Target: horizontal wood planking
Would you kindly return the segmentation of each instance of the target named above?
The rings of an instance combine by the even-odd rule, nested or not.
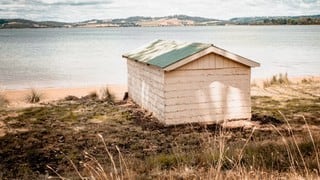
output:
[[[223,98],[225,97],[219,98],[220,100],[212,98],[204,97],[205,96],[201,97],[189,96],[191,97],[182,97],[167,99],[165,100],[165,104],[166,106],[181,105],[191,105],[195,104],[196,105],[202,103],[208,103],[220,105],[218,104],[222,103],[241,103],[246,104],[250,103],[250,100],[244,96],[244,97],[237,99]]]
[[[135,88],[131,89],[129,87],[129,95],[134,95],[136,99],[137,98],[138,98],[142,100],[148,100],[157,102],[160,101],[159,104],[164,104],[164,98],[160,96],[153,91],[151,90],[153,89],[147,89],[143,90],[139,88]]]
[[[128,60],[128,86],[129,96],[138,104],[143,108],[153,113],[154,116],[160,120],[164,120],[164,91],[163,87],[164,77],[164,72],[157,68],[140,63]]]
[[[199,103],[187,103],[182,104],[166,105],[165,107],[165,111],[168,112],[173,112],[183,110],[188,110],[201,109],[205,108],[206,109],[212,109],[212,110],[221,108],[244,107],[249,107],[250,105],[250,101],[240,100],[232,101],[229,100],[225,101],[215,101]]]
[[[162,76],[155,75],[151,73],[150,74],[146,73],[138,72],[129,72],[128,74],[132,77],[137,78],[142,80],[146,80],[144,81],[148,80],[148,81],[152,80],[152,82],[154,82],[156,84],[164,84],[164,77]],[[142,71],[144,70],[139,70]]]
[[[128,84],[130,91],[143,91],[143,89],[148,92],[150,92],[157,95],[158,96],[162,98],[164,98],[164,91],[162,87],[160,86],[155,87],[157,86],[152,85],[152,83],[144,82],[140,81],[136,79],[130,80],[129,78],[128,80]]]
[[[139,84],[141,87],[144,83],[144,85],[148,85],[148,87],[150,87],[154,89],[155,92],[156,90],[159,94],[160,95],[161,93],[163,98],[164,94],[164,84],[161,84],[151,80],[147,78],[139,77],[135,77],[128,75],[128,86],[138,86],[135,84]]]
[[[183,83],[171,84],[167,84],[164,86],[164,90],[166,93],[176,91],[184,91],[191,90],[196,91],[196,90],[205,92],[215,90],[225,90],[229,88],[233,89],[236,88],[244,90],[249,90],[249,84],[248,80],[244,79],[241,79],[241,80],[234,81],[236,80],[216,81],[209,81],[195,82]]]
[[[245,67],[242,67],[238,68],[233,68],[215,69],[210,69],[192,70],[182,70],[178,69],[174,71],[166,72],[165,73],[166,78],[169,77],[182,77],[193,76],[197,76],[216,75],[246,75],[250,74],[250,68]]]
[[[143,69],[147,72],[152,72],[156,75],[161,76],[163,74],[163,70],[159,68],[147,65],[147,64],[140,63],[135,61],[129,60],[127,62],[128,66],[134,67],[136,68],[130,69],[134,71],[134,70],[139,69]]]
[[[150,99],[144,98],[137,94],[132,93],[130,94],[129,94],[132,99],[143,108],[147,110],[155,113],[161,115],[161,117],[156,116],[157,118],[162,119],[164,116],[164,107],[163,103],[158,103],[162,101],[161,99],[157,100]],[[150,95],[150,97],[152,96],[154,95]]]
[[[191,77],[193,76],[179,77],[175,77],[165,78],[165,84],[173,84],[182,83],[199,82],[213,82],[215,81],[226,82],[242,80],[245,80],[250,82],[250,76],[248,75],[207,75],[205,76],[199,76]]]
[[[238,67],[242,67],[245,66],[241,64],[229,59],[219,55],[212,53],[207,55],[206,55],[179,68],[180,69],[210,69],[223,68]]]
[[[211,88],[205,88],[197,90],[192,89],[171,91],[165,92],[165,99],[167,100],[173,98],[182,98],[186,97],[203,98],[220,99],[229,97],[235,99],[236,99],[239,97],[246,97],[250,95],[249,89],[248,87],[232,88],[238,91],[236,92],[229,92],[230,88],[231,89],[230,87],[218,88],[213,87]]]
[[[153,67],[154,68],[149,68],[147,65],[138,63],[140,65],[135,65],[135,66],[128,64],[128,74],[134,77],[141,77],[141,76],[149,78],[147,79],[152,79],[152,80],[161,84],[165,83],[164,82],[164,71],[161,70]]]
[[[250,68],[242,65],[238,66],[228,65],[228,68],[220,69],[223,65],[224,61],[215,61],[222,64],[216,64],[216,69],[197,69],[199,66],[193,69],[186,69],[180,68],[170,72],[165,72],[165,94],[166,112],[165,112],[167,124],[177,124],[195,122],[205,122],[222,121],[225,119],[236,119],[251,118],[250,83]]]

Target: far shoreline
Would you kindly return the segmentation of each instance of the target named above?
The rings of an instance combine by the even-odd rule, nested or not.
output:
[[[279,26],[320,26],[320,24],[225,24],[223,25],[187,25],[183,26],[179,25],[175,26],[174,25],[162,26],[120,26],[94,26],[96,27],[87,26],[67,27],[37,27],[9,28],[0,28],[0,30],[9,30],[28,29],[32,30],[35,29],[96,29],[101,29],[106,28],[104,29],[119,28],[162,28],[181,27],[210,27],[237,26],[242,26],[246,27],[255,26]]]

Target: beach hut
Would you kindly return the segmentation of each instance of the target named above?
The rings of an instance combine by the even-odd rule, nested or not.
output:
[[[167,125],[190,123],[220,123],[227,120],[251,119],[250,85],[251,67],[256,67],[260,64],[253,61],[222,49],[211,44],[199,43],[191,43],[163,40],[157,40],[145,46],[123,55],[127,59],[128,77],[128,92],[131,99],[143,108],[149,111],[161,122]]]

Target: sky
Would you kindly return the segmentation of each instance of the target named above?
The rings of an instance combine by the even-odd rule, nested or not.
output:
[[[182,0],[98,0],[0,0],[0,18],[21,18],[39,21],[47,20],[54,21],[75,22],[92,19],[104,19],[123,18],[133,16],[150,16],[154,17],[181,14],[193,16],[197,16],[220,19],[226,20],[235,17],[266,16],[287,16],[320,14],[320,0]]]

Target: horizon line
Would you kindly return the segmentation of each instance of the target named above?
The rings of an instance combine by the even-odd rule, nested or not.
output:
[[[295,15],[281,15],[263,16],[240,16],[234,17],[227,19],[220,19],[211,17],[199,16],[195,16],[183,14],[172,14],[174,15],[158,16],[151,16],[135,15],[124,17],[111,18],[95,19],[90,19],[90,18],[78,21],[68,21],[50,20],[36,20],[23,18],[19,17],[13,18],[0,18],[0,20],[3,19],[12,20],[17,19],[28,20],[36,22],[51,22],[70,23],[76,23],[93,20],[107,20],[122,19],[126,19],[132,17],[139,17],[154,18],[158,18],[174,16],[183,16],[194,17],[198,17],[202,18],[219,20],[224,21],[228,21],[235,18],[251,18],[266,17],[270,18],[275,17],[297,17],[312,16],[316,16],[320,15],[320,14],[313,14]]]

